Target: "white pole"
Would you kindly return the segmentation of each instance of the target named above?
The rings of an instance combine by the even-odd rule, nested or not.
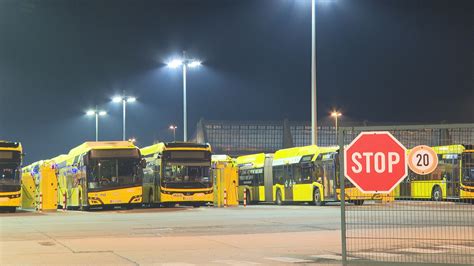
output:
[[[338,115],[336,114],[335,118],[335,122],[336,138],[336,145],[339,145],[338,140]]]
[[[186,142],[187,140],[187,116],[186,89],[186,77],[187,63],[185,60],[187,59],[184,59],[183,66],[183,141]],[[184,57],[184,52],[183,55]]]
[[[317,129],[317,103],[316,98],[317,100],[316,89],[316,21],[315,17],[316,9],[315,0],[312,0],[311,4],[312,32],[312,49],[311,72],[311,111],[312,117],[311,115],[312,127],[312,144],[317,145],[318,134]]]
[[[126,100],[124,96],[123,95],[123,100],[122,98],[123,104],[123,141],[125,141],[126,137]]]
[[[99,135],[98,128],[98,122],[99,114],[97,110],[96,110],[95,114],[96,122],[96,143],[98,140],[98,133]]]

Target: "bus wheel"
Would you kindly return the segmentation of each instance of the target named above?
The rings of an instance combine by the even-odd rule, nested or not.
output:
[[[321,194],[319,188],[315,188],[313,192],[313,204],[317,206],[323,206],[324,204],[325,203],[321,201]]]
[[[276,192],[276,199],[275,201],[276,205],[282,205],[283,202],[282,201],[281,191],[278,189]]]
[[[440,187],[438,186],[434,187],[434,188],[432,192],[432,200],[435,201],[441,201],[442,199],[442,191]]]

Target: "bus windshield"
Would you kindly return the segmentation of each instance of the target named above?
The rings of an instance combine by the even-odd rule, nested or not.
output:
[[[20,180],[21,174],[21,157],[20,152],[12,151],[0,151],[0,191],[4,192],[8,192],[19,191],[21,182]]]
[[[142,176],[140,172],[140,161],[136,158],[106,158],[102,159],[90,159],[88,167],[88,188],[92,190],[97,190],[107,188],[107,189],[140,185],[142,182]]]
[[[471,153],[464,153],[462,156],[462,184],[465,185],[470,186],[474,186],[474,152],[469,152]]]
[[[210,176],[210,167],[206,165],[196,165],[174,164],[168,163],[164,168],[164,173],[161,182],[162,186],[166,188],[205,188],[212,187],[212,182]]]

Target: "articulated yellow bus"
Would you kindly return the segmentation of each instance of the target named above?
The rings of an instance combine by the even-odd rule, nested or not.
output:
[[[57,157],[54,161],[58,179],[58,207],[63,207],[64,196],[66,199],[66,205],[68,209],[78,209],[85,210],[98,207],[105,209],[110,209],[118,206],[130,208],[134,206],[142,204],[142,193],[143,171],[144,161],[141,156],[140,151],[133,143],[125,141],[105,141],[103,142],[87,142],[71,150],[67,155]]]
[[[406,179],[396,188],[395,193],[397,199],[430,199],[435,201],[448,200],[474,200],[474,145],[447,145],[445,146],[432,147],[438,155],[438,165],[433,173],[426,175],[418,175],[410,170]]]
[[[239,195],[239,200],[243,202],[245,192],[246,196],[247,202],[249,204],[260,202],[273,202],[273,187],[272,166],[273,154],[268,154],[260,153],[258,154],[254,154],[237,157],[236,162],[239,169],[239,187],[238,191]]]
[[[274,202],[279,205],[289,202],[307,202],[317,205],[323,205],[326,201],[340,201],[339,176],[339,164],[338,147],[319,147],[315,145],[278,150],[273,154],[259,154],[242,156],[237,158],[237,163],[239,167],[239,182],[240,200],[242,200],[244,188],[250,202]],[[377,200],[393,200],[393,196],[378,194],[365,194],[361,192],[350,182],[346,180],[345,187],[345,200],[361,206],[365,200],[372,199]]]
[[[17,207],[21,206],[21,178],[22,148],[21,144],[17,142],[0,141],[0,209],[11,212],[15,212]]]
[[[146,167],[144,171],[143,193],[144,197],[144,202],[150,205],[159,204],[166,206],[173,206],[177,203],[184,205],[189,205],[198,206],[213,202],[213,183],[210,175],[211,159],[211,148],[209,144],[184,143],[180,142],[174,142],[170,143],[160,143],[140,149],[142,154],[146,160]]]

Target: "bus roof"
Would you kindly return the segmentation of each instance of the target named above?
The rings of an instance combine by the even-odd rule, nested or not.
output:
[[[86,142],[70,150],[70,152],[66,155],[71,156],[76,156],[87,152],[91,150],[98,149],[104,149],[108,150],[117,149],[135,149],[137,148],[132,142],[128,141],[99,141],[97,142]]]
[[[0,140],[0,150],[9,151],[15,151],[22,152],[22,146],[20,142],[14,142],[2,140]]]
[[[143,156],[144,156],[156,153],[161,153],[166,150],[200,150],[211,151],[211,147],[208,143],[204,144],[185,142],[161,142],[156,144],[149,146],[141,148],[140,150]]]
[[[297,147],[279,150],[275,152],[273,163],[274,167],[276,165],[291,164],[299,162],[303,156],[313,155],[312,161],[316,160],[317,156],[322,153],[334,152],[338,151],[339,147],[337,146],[319,147],[315,145],[311,145],[309,146]]]
[[[266,154],[264,153],[260,153],[256,154],[252,154],[248,155],[240,156],[236,158],[236,163],[238,167],[253,168],[260,168],[264,167],[265,157],[266,159]]]

